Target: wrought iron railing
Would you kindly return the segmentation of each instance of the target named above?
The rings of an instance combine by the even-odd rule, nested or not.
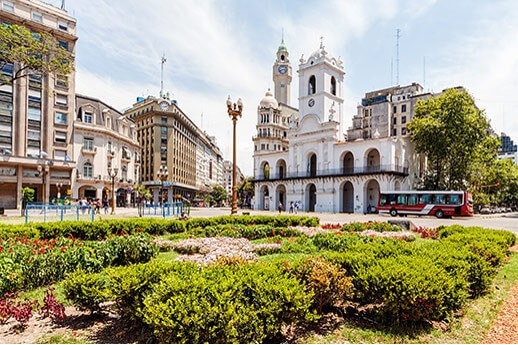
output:
[[[255,181],[279,180],[303,178],[341,176],[350,176],[372,174],[382,174],[389,173],[395,174],[408,175],[408,167],[392,165],[374,165],[376,166],[371,166],[352,168],[347,168],[331,169],[300,172],[290,172],[283,174],[270,173],[266,175],[262,174],[255,177]]]

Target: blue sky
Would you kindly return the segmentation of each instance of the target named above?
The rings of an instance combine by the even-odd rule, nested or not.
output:
[[[247,176],[253,172],[253,147],[251,139],[255,132],[257,105],[267,89],[273,86],[271,71],[283,27],[294,72],[301,54],[309,55],[319,46],[319,37],[323,36],[327,51],[334,56],[341,56],[345,64],[345,128],[349,127],[358,103],[365,92],[391,86],[391,59],[395,59],[395,29],[401,28],[400,51],[400,85],[415,82],[423,83],[423,58],[426,58],[426,89],[434,91],[457,85],[464,85],[486,112],[497,132],[504,130],[518,142],[518,97],[514,95],[518,90],[518,1],[375,0],[355,1],[269,1],[109,0],[71,0],[67,2],[68,12],[77,18],[79,38],[77,52],[77,92],[100,98],[119,109],[130,107],[138,95],[158,95],[160,84],[160,56],[165,53],[168,60],[165,71],[165,88],[174,94],[184,112],[199,125],[203,113],[203,129],[216,136],[225,158],[229,158],[231,151],[231,123],[226,113],[225,100],[229,94],[235,99],[242,96],[245,106],[243,118],[238,124],[238,163]],[[296,104],[298,81],[295,74],[292,86],[292,104]]]

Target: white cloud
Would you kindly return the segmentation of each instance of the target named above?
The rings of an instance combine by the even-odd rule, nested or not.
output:
[[[94,2],[78,1],[70,4],[78,17],[80,54],[82,44],[89,58],[78,57],[77,92],[100,98],[120,109],[130,106],[138,95],[158,94],[160,56],[166,52],[167,58],[165,85],[173,93],[183,111],[196,123],[200,125],[200,113],[204,114],[204,129],[215,136],[226,159],[231,158],[231,123],[226,113],[225,100],[229,93],[235,98],[242,97],[245,104],[243,119],[238,122],[238,134],[239,140],[238,163],[245,174],[251,175],[253,171],[253,145],[251,139],[255,132],[257,106],[267,88],[272,86],[271,69],[275,56],[275,50],[265,59],[265,49],[252,39],[233,8],[235,2],[209,1],[177,1],[99,0]],[[280,38],[280,28],[284,27],[292,64],[295,71],[301,54],[308,55],[319,46],[319,37],[323,35],[326,46],[332,55],[342,55],[347,68],[347,55],[362,53],[347,50],[347,43],[354,38],[361,37],[372,26],[392,18],[402,9],[422,13],[434,0],[401,3],[395,0],[349,1],[334,0],[327,2],[311,2],[282,11],[269,11],[263,18],[259,12],[254,20],[262,24],[255,28],[262,36],[271,35],[271,47],[276,47]],[[345,78],[345,129],[351,125],[350,118],[354,114],[361,95]],[[292,103],[296,105],[298,83],[295,72],[292,88]]]

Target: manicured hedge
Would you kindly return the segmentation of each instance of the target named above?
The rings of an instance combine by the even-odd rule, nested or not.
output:
[[[301,232],[297,229],[291,228],[274,227],[269,225],[254,225],[232,224],[226,224],[222,225],[211,225],[204,227],[193,228],[188,233],[198,237],[211,237],[222,236],[238,238],[246,238],[251,240],[255,239],[280,236],[285,237],[300,236]]]
[[[373,230],[378,232],[397,231],[402,231],[403,229],[399,226],[391,224],[387,222],[365,222],[363,223],[357,222],[353,223],[349,223],[342,226],[342,231],[357,232],[368,230]]]
[[[115,300],[122,313],[150,326],[159,343],[256,343],[275,340],[286,325],[311,321],[317,318],[312,310],[313,294],[297,278],[286,273],[281,267],[263,264],[222,264],[200,267],[190,263],[164,263],[160,261],[154,261],[148,264],[106,270],[104,275],[80,272],[72,273],[64,284],[66,294],[79,306],[94,306],[95,310],[104,301]]]
[[[85,240],[97,240],[104,239],[111,235],[130,234],[141,231],[153,235],[172,234],[209,226],[216,226],[224,224],[265,225],[273,227],[306,226],[315,226],[319,225],[319,219],[315,217],[293,216],[223,216],[211,218],[195,218],[185,221],[150,218],[142,218],[123,220],[103,220],[91,222],[83,221],[70,221],[46,223],[37,223],[25,225],[0,225],[0,239],[15,237],[21,237],[51,239],[57,236],[71,236]]]
[[[157,247],[152,242],[152,238],[146,234],[135,234],[137,235],[115,236],[111,237],[104,241],[82,241],[70,238],[59,237],[51,240],[31,239],[25,238],[0,241],[0,295],[8,292],[33,288],[50,284],[63,278],[66,273],[80,269],[90,272],[97,272],[108,266],[126,265],[141,262],[147,262],[157,254]]]

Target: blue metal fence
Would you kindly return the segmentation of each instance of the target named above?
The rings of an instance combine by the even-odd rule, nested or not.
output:
[[[182,202],[176,202],[172,203],[167,203],[162,205],[150,204],[143,204],[142,215],[145,216],[163,216],[161,217],[181,216],[184,209]]]
[[[94,221],[94,217],[95,213],[92,205],[58,205],[38,203],[27,203],[25,211],[25,223],[27,224],[30,218],[43,218],[43,222],[50,221],[79,220],[89,220]]]

